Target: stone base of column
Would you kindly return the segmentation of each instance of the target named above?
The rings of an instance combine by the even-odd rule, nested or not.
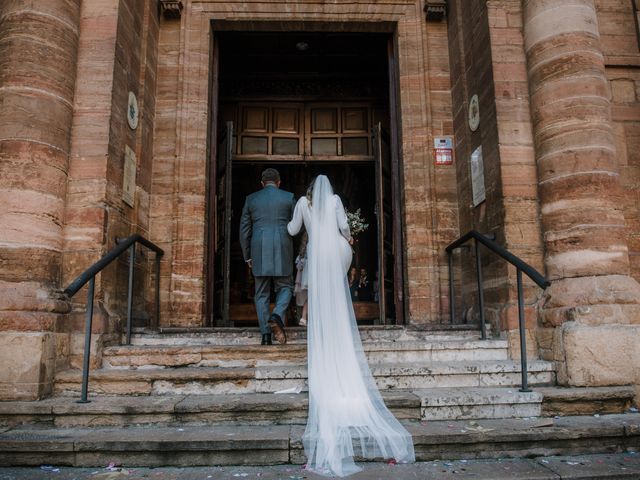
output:
[[[554,356],[557,363],[557,378],[559,384],[569,386],[579,386],[640,385],[640,325],[623,325],[619,324],[597,325],[587,325],[576,322],[567,322],[554,331]]]
[[[589,277],[567,278],[553,282],[545,293],[546,299],[541,316],[545,330],[554,332],[552,340],[545,348],[551,347],[557,366],[558,384],[569,386],[637,385],[638,397],[640,401],[640,286],[632,277],[624,275],[603,275]]]
[[[562,325],[566,322],[574,321],[587,325],[620,324],[635,324],[640,325],[640,284],[630,276],[624,275],[601,275],[597,276],[570,278],[553,281],[551,286],[545,291],[545,300],[542,312],[542,322],[545,327]]]
[[[64,333],[38,332],[0,332],[0,365],[4,365],[0,372],[0,400],[36,400],[51,395],[56,367],[61,368],[68,357],[69,341],[69,335]]]

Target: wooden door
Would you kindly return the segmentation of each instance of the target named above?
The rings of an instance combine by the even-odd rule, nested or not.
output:
[[[392,199],[391,176],[391,157],[389,145],[390,140],[388,135],[382,128],[381,124],[377,123],[372,130],[375,163],[376,193],[376,209],[378,256],[378,288],[379,324],[396,323],[396,307],[394,297],[394,288],[400,288],[394,281],[394,262],[395,258],[394,251],[394,225],[393,218],[394,212]]]
[[[231,221],[233,213],[232,208],[232,155],[234,139],[233,134],[233,123],[228,121],[217,150],[218,154],[216,165],[216,211],[214,240],[215,246],[215,264],[219,266],[214,271],[214,307],[215,325],[220,326],[231,326],[229,314],[230,280],[231,248]]]

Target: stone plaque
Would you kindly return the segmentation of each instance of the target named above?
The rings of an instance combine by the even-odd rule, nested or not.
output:
[[[139,117],[139,111],[138,106],[137,99],[134,93],[130,91],[128,96],[127,117],[127,121],[129,126],[133,131],[137,128]]]
[[[478,129],[480,121],[479,102],[478,94],[474,94],[471,98],[469,103],[468,112],[468,122],[470,130],[474,132]]]
[[[482,152],[482,146],[480,146],[471,154],[471,173],[472,185],[473,207],[477,206],[485,200],[485,191],[484,170]]]
[[[125,147],[123,185],[123,201],[131,207],[134,207],[136,183],[136,156],[134,151],[126,145]]]

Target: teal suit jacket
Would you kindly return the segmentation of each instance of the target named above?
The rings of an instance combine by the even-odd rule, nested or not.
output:
[[[252,269],[254,276],[287,276],[293,274],[293,241],[287,230],[287,225],[292,218],[295,205],[294,194],[267,184],[263,189],[248,196],[245,201],[240,222],[240,242],[245,261],[252,259]]]

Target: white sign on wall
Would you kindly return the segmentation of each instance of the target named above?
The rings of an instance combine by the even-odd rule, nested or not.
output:
[[[434,147],[435,165],[453,165],[453,139],[450,135],[445,137],[435,137],[434,142]]]
[[[473,207],[477,206],[485,200],[485,191],[484,170],[482,152],[482,146],[479,146],[472,154],[470,159],[471,165],[471,174],[473,203]]]
[[[130,147],[126,146],[125,147],[123,182],[123,201],[131,207],[134,207],[135,200],[136,178],[136,156],[134,151]]]

